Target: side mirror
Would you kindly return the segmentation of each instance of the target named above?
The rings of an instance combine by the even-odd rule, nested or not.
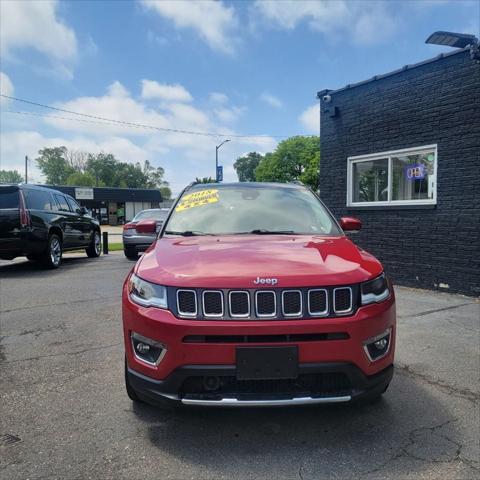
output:
[[[78,213],[81,215],[87,215],[88,213],[88,209],[86,207],[82,206],[82,208],[81,206],[79,210],[78,208]]]
[[[138,222],[135,227],[135,228],[138,233],[151,234],[155,234],[157,229],[157,222],[154,220],[145,220]]]
[[[356,218],[352,217],[342,217],[340,220],[340,224],[341,228],[345,231],[359,231],[361,228],[362,224],[360,220]]]

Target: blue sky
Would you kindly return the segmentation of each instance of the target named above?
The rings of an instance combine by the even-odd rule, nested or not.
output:
[[[90,115],[153,126],[201,132],[223,133],[233,139],[219,151],[227,180],[237,179],[232,165],[237,156],[253,150],[263,152],[272,151],[282,135],[319,134],[318,107],[314,93],[325,88],[336,88],[434,56],[448,48],[423,44],[426,37],[437,29],[480,34],[480,0],[352,1],[347,0],[294,2],[164,1],[29,1],[0,0],[1,92],[5,94]],[[0,169],[23,169],[23,156],[35,157],[39,148],[64,144],[72,150],[113,153],[121,160],[134,162],[149,159],[154,165],[163,167],[175,193],[196,176],[213,176],[215,147],[223,138],[164,133],[157,130],[66,120],[76,115],[59,113],[1,98]],[[32,160],[31,171],[34,179],[41,182],[41,177]],[[42,115],[23,115],[11,112],[28,112]],[[248,138],[237,138],[232,135],[253,135]]]

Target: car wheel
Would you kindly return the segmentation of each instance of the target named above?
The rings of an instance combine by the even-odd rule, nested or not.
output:
[[[62,259],[62,243],[60,237],[56,234],[49,235],[47,247],[42,259],[46,267],[54,269],[59,267],[61,263]]]
[[[367,394],[367,395],[357,401],[357,404],[361,406],[372,405],[374,405],[378,403],[382,400],[383,396],[383,394],[387,391],[389,384],[387,384],[383,390],[379,392],[372,392],[371,394]]]
[[[91,243],[86,249],[86,253],[88,257],[92,258],[99,257],[101,253],[101,241],[100,232],[96,231],[93,234],[92,238]]]
[[[137,394],[130,384],[128,378],[128,376],[127,363],[125,358],[125,385],[127,394],[130,399],[131,400],[136,403],[144,403],[138,396]]]
[[[138,260],[138,252],[133,248],[124,247],[124,253],[126,257],[130,260]]]

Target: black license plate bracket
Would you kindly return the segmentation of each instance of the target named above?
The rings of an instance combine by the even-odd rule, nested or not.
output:
[[[298,346],[271,347],[237,347],[236,352],[236,368],[238,380],[283,379],[294,379],[298,377]]]

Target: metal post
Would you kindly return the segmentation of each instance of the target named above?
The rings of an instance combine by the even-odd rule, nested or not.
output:
[[[28,156],[25,156],[25,184],[29,183],[28,182]]]
[[[108,248],[108,233],[109,232],[105,231],[102,233],[103,239],[103,254],[107,254],[109,253]]]
[[[218,182],[218,151],[220,147],[226,143],[232,141],[229,139],[227,139],[223,141],[223,142],[216,146],[216,160],[215,177],[217,184]]]

